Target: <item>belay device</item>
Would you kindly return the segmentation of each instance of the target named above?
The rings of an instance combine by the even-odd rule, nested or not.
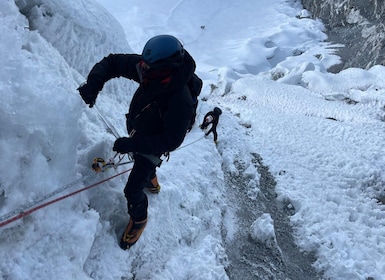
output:
[[[94,158],[92,166],[92,169],[97,173],[106,171],[108,169],[108,165],[104,159],[102,158]]]
[[[104,159],[100,157],[94,158],[92,165],[92,170],[93,170],[97,173],[104,172],[113,167],[114,168],[116,169],[118,166],[130,163],[134,162],[133,161],[132,157],[128,156],[129,157],[129,161],[125,162],[121,162],[123,159],[125,155],[116,153],[114,157],[108,160],[108,162],[104,160]],[[115,159],[118,155],[118,160],[119,161],[115,162]]]

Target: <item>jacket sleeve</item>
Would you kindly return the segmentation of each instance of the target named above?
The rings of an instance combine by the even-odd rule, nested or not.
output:
[[[113,78],[122,77],[134,80],[139,82],[139,77],[136,68],[136,64],[141,60],[141,56],[136,54],[110,54],[109,56],[105,57],[93,67],[88,76],[87,80],[87,84],[92,84],[98,92],[103,89],[104,83]]]

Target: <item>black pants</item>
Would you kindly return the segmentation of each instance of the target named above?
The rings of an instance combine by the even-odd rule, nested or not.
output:
[[[212,132],[214,136],[214,141],[217,141],[218,135],[216,130],[216,126],[213,125],[210,129],[206,134],[206,136],[210,134]]]
[[[151,179],[155,176],[156,166],[149,160],[140,155],[135,154],[134,157],[135,160],[133,168],[130,174],[126,185],[124,191],[126,199],[127,199],[128,211],[129,214],[134,221],[141,221],[147,218],[147,212],[148,202],[147,197],[143,190],[145,186],[151,184]]]
[[[215,123],[204,123],[200,126],[201,128],[202,129],[206,129],[210,124],[212,125],[210,129],[207,131],[205,135],[207,136],[208,135],[211,133],[213,133],[214,137],[214,141],[217,141],[218,135],[216,130],[217,124]]]

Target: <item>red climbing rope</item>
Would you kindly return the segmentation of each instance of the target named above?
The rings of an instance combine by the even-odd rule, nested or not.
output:
[[[88,186],[68,194],[47,202],[28,210],[21,213],[11,218],[0,223],[0,227],[2,227],[10,223],[20,219],[38,210],[55,203],[69,197],[94,187],[103,183],[109,180],[124,174],[130,171],[132,168],[129,169],[124,171],[107,178]]]

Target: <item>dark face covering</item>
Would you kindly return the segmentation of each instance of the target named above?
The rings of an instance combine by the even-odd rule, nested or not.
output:
[[[140,61],[137,65],[137,69],[140,79],[141,82],[145,84],[149,81],[152,81],[157,80],[162,82],[171,76],[172,72],[172,68],[153,68],[147,65],[144,61]]]

